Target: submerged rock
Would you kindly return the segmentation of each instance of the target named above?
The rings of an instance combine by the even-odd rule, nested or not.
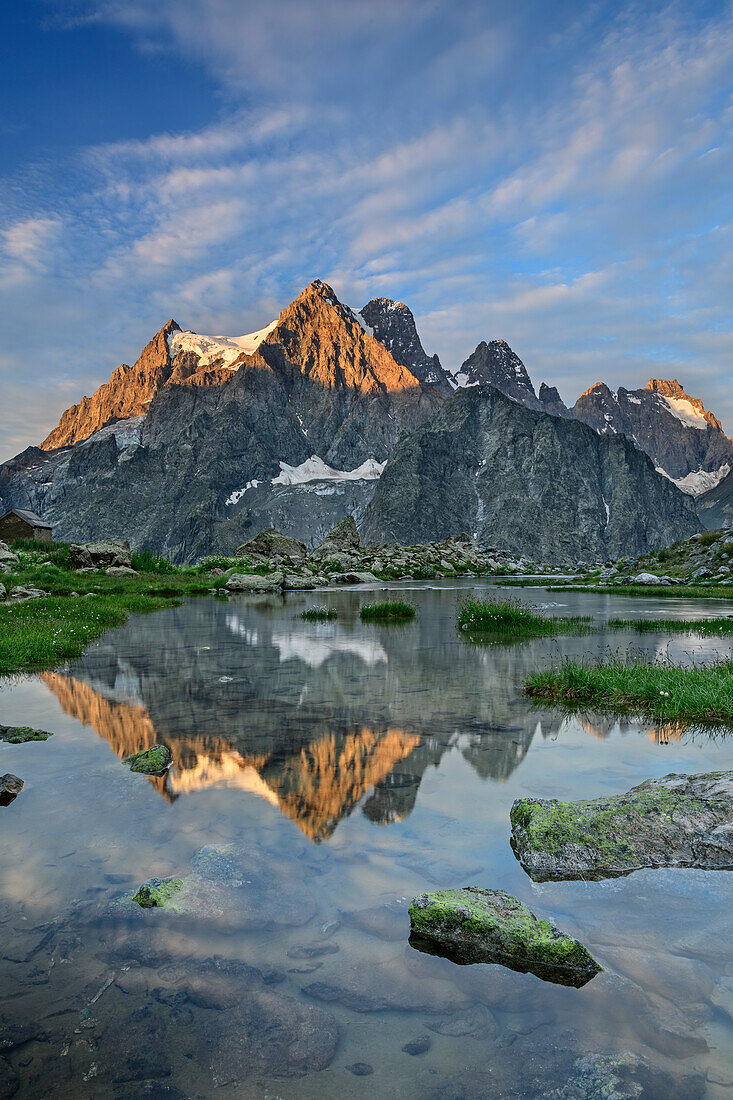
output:
[[[0,777],[0,806],[5,806],[11,803],[23,789],[24,783],[20,778],[9,773]]]
[[[333,1060],[338,1042],[338,1027],[332,1014],[318,1006],[301,1003],[292,998],[266,991],[251,991],[237,1008],[219,1015],[210,1023],[211,1069],[214,1085],[218,1087],[234,1086],[258,1074],[294,1078],[325,1069]]]
[[[159,744],[146,750],[142,750],[125,758],[122,762],[129,766],[131,771],[160,777],[164,775],[172,760],[171,751],[167,745]]]
[[[144,908],[159,907],[170,911],[178,916],[215,925],[224,931],[236,931],[277,926],[301,927],[311,920],[315,912],[315,904],[304,878],[292,873],[286,883],[273,873],[272,857],[254,848],[226,845],[204,847],[197,852],[192,861],[191,869],[177,878],[164,880],[149,879],[133,898],[123,895],[112,903],[113,908],[136,912],[133,901]],[[153,899],[146,906],[141,900],[141,896]],[[137,915],[144,920],[144,915],[137,910]]]
[[[175,908],[174,898],[183,887],[182,879],[171,878],[167,879],[151,878],[142,884],[132,900],[142,908]]]
[[[35,741],[45,741],[54,734],[49,732],[29,727],[10,727],[0,726],[0,741],[4,741],[13,744],[17,744]]]
[[[561,984],[581,987],[602,969],[580,942],[563,933],[548,921],[538,919],[521,901],[504,891],[468,887],[421,895],[413,899],[409,908],[412,930],[411,945],[431,953],[442,954],[459,963],[499,963],[520,972],[530,972],[541,978]]]
[[[689,776],[673,774],[648,781],[621,795],[586,801],[570,801],[523,799],[516,801],[511,809],[512,846],[525,871],[537,882],[552,879],[604,878],[624,875],[641,868],[680,866],[714,869],[733,868],[733,772],[713,772]]]

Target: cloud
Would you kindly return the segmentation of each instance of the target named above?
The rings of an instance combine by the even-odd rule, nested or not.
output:
[[[730,298],[733,279],[729,199],[733,152],[726,74],[733,60],[733,20],[724,5],[641,5],[537,3],[448,4],[446,0],[297,0],[276,0],[265,6],[230,0],[102,0],[74,5],[73,16],[126,36],[156,65],[161,52],[203,65],[222,91],[217,114],[200,127],[119,138],[72,151],[49,171],[28,169],[3,188],[7,226],[0,238],[0,294],[6,348],[14,363],[26,362],[28,380],[53,392],[59,378],[76,379],[78,391],[105,380],[120,361],[133,361],[144,341],[170,316],[201,331],[245,332],[266,324],[313,276],[325,277],[356,306],[378,293],[407,301],[416,314],[426,348],[456,367],[480,340],[502,335],[517,348],[535,378],[557,383],[568,400],[602,376],[611,384],[642,385],[649,374],[678,373],[733,425]],[[39,314],[53,324],[53,334],[37,331]],[[3,397],[12,367],[0,365]]]

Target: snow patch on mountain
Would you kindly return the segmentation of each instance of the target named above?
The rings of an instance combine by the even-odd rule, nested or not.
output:
[[[339,482],[365,480],[377,480],[385,469],[386,462],[380,463],[373,459],[368,459],[358,467],[351,471],[343,471],[330,467],[316,454],[297,466],[292,466],[282,461],[279,464],[281,473],[271,480],[272,486],[283,486],[300,485],[322,481]],[[247,482],[243,488],[233,491],[225,501],[226,506],[236,505],[250,489],[255,489],[264,482],[254,479]],[[334,487],[321,492],[330,493],[336,491]]]
[[[662,474],[675,484],[680,490],[693,497],[698,497],[717,486],[730,471],[730,464],[726,463],[717,470],[713,471],[706,471],[702,469],[688,473],[685,477],[677,479],[671,477],[660,467],[655,467],[657,471]]]
[[[318,455],[314,455],[298,466],[292,466],[284,462],[279,462],[281,473],[270,482],[274,485],[287,485],[302,484],[317,480],[334,480],[338,481],[355,480],[375,480],[380,477],[387,462],[380,463],[372,459],[368,459],[358,467],[351,471],[341,471],[328,466]]]
[[[172,359],[181,351],[194,353],[199,359],[199,366],[206,367],[220,360],[222,366],[233,369],[233,364],[242,353],[252,355],[262,342],[276,327],[279,319],[276,319],[262,329],[239,337],[209,336],[188,331],[174,331],[167,335],[168,348]]]
[[[707,421],[702,413],[694,407],[690,401],[680,398],[675,398],[664,396],[660,396],[660,400],[666,405],[671,413],[686,426],[701,430],[707,429],[708,425]]]

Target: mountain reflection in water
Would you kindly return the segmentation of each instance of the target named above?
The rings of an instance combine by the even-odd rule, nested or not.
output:
[[[566,719],[532,707],[515,692],[517,661],[532,660],[532,643],[521,650],[467,647],[461,676],[448,656],[454,641],[425,636],[430,624],[413,624],[410,648],[401,629],[364,627],[358,620],[358,596],[344,593],[348,606],[337,623],[306,625],[294,618],[292,629],[284,632],[280,604],[258,597],[224,605],[214,601],[135,620],[90,648],[68,673],[45,673],[41,677],[66,712],[97,731],[120,758],[163,741],[170,747],[174,761],[166,776],[149,780],[167,801],[217,785],[261,796],[292,820],[315,843],[332,836],[340,820],[359,806],[370,821],[378,825],[403,820],[413,811],[422,777],[455,747],[481,778],[505,781],[522,762],[535,736],[557,738]],[[592,736],[603,739],[620,724],[615,718],[578,716],[574,720]],[[645,727],[650,737],[662,744],[681,738],[684,728]],[[640,724],[629,720],[620,731],[639,733]]]

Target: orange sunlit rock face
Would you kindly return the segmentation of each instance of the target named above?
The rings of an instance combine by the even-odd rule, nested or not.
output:
[[[330,730],[323,722],[306,745],[295,744],[291,756],[271,758],[267,751],[249,755],[238,751],[225,737],[189,736],[166,739],[173,757],[171,768],[163,779],[148,778],[167,801],[214,786],[226,786],[259,795],[292,819],[309,839],[319,842],[332,835],[339,821],[421,743],[419,736],[397,729],[376,730],[364,725],[349,732]],[[121,759],[155,744],[161,739],[145,706],[109,700],[83,681],[58,673],[43,673],[40,678],[58,699],[65,712],[96,731]]]
[[[406,368],[398,364],[384,346],[366,332],[338,300],[331,288],[319,280],[315,280],[281,313],[276,326],[261,345],[260,351],[269,362],[268,351],[281,350],[283,368],[288,364],[291,371],[330,389],[344,387],[366,393],[399,392],[421,388],[418,379]]]
[[[316,279],[281,313],[278,322],[254,354],[243,354],[227,367],[219,360],[206,364],[194,352],[181,350],[172,360],[167,337],[181,327],[171,319],[146,346],[133,366],[122,364],[96,392],[65,411],[59,423],[40,446],[47,451],[83,441],[108,424],[147,413],[153,397],[164,386],[221,386],[231,382],[238,370],[245,368],[271,369],[286,377],[295,375],[328,389],[350,389],[365,394],[420,392],[420,382],[406,367],[399,365],[383,345],[365,331],[327,285]]]
[[[65,411],[57,427],[47,437],[41,445],[46,450],[64,447],[85,439],[112,421],[138,416],[146,413],[151,400],[158,389],[168,381],[171,373],[171,363],[167,342],[167,334],[180,328],[175,321],[170,320],[146,346],[133,367],[123,364],[113,373],[109,381],[103,385],[90,397],[84,397],[81,402]]]

